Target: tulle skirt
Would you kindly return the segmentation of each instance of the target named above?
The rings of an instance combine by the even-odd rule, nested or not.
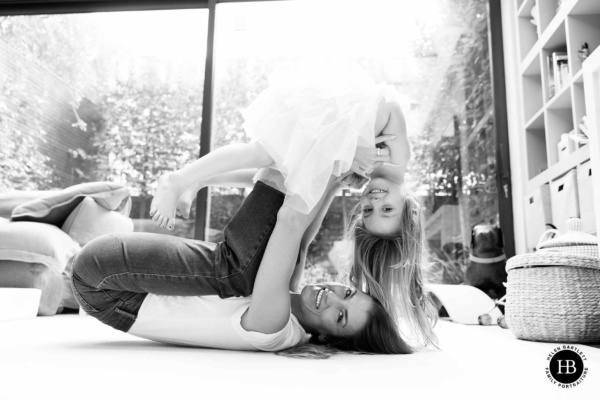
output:
[[[302,213],[309,213],[320,199],[331,175],[338,176],[350,169],[357,146],[374,147],[375,121],[379,103],[385,95],[386,86],[376,84],[365,72],[357,68],[334,69],[330,68],[309,69],[305,68],[271,75],[268,88],[260,94],[243,114],[245,121],[243,126],[249,136],[260,144],[274,160],[274,167],[283,175],[287,197],[285,204]]]

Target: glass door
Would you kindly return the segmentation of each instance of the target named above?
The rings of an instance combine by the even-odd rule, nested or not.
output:
[[[427,0],[409,3],[388,0],[365,3],[332,1],[314,2],[294,1],[217,4],[215,38],[215,120],[212,139],[212,149],[229,143],[249,141],[243,129],[241,113],[266,86],[268,74],[311,60],[328,60],[357,63],[378,82],[387,83],[395,88],[407,121],[413,155],[406,179],[410,190],[418,195],[426,211],[427,238],[431,264],[428,278],[431,283],[464,283],[470,249],[473,227],[479,224],[494,225],[499,224],[496,182],[496,142],[491,85],[486,0]],[[348,222],[349,213],[358,202],[359,191],[346,190],[335,199],[318,236],[309,251],[308,281],[317,282],[334,278],[344,261],[342,236]],[[215,241],[222,235],[222,230],[247,193],[247,189],[212,189],[208,236]]]

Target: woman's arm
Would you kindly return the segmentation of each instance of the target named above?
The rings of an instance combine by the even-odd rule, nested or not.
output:
[[[310,214],[302,214],[297,212],[285,205],[279,210],[275,227],[268,243],[255,280],[251,302],[249,307],[242,317],[241,324],[244,329],[263,333],[274,333],[283,329],[289,320],[291,303],[289,292],[289,283],[297,258],[301,242],[305,232],[320,210],[326,196],[324,195]]]
[[[383,135],[392,135],[396,137],[394,140],[387,140],[383,142],[389,149],[390,161],[376,168],[371,175],[371,177],[383,176],[401,183],[404,181],[404,176],[411,153],[407,132],[405,119],[400,107],[397,103],[388,103],[382,100],[376,120],[375,131],[379,132],[378,136]]]
[[[321,206],[317,212],[315,217],[306,230],[301,240],[299,253],[297,262],[291,277],[289,285],[289,290],[297,293],[305,266],[308,248],[316,236],[319,230],[325,216],[338,190],[341,189],[342,185],[340,180],[332,180],[326,192]]]

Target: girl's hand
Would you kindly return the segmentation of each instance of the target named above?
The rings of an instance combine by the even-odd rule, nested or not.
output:
[[[350,170],[362,176],[366,176],[375,168],[382,165],[384,163],[390,162],[390,150],[386,142],[396,139],[394,135],[381,134],[375,138],[375,143],[376,147],[372,148],[362,147],[357,147],[352,166]]]

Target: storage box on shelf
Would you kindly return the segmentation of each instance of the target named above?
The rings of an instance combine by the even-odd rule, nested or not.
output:
[[[590,201],[591,197],[584,186],[578,189],[578,170],[581,179],[586,179],[583,175],[584,165],[590,158],[589,146],[573,141],[573,136],[581,132],[580,125],[586,111],[582,65],[585,58],[600,46],[600,0],[516,0],[517,10],[517,27],[519,67],[523,109],[523,124],[527,157],[527,182],[525,199],[527,248],[532,249],[536,243],[534,236],[540,233],[541,220],[548,224],[548,217],[543,208],[534,212],[532,204],[542,201],[542,191],[550,189],[552,223],[562,230],[568,217],[578,217],[583,209],[582,220],[590,213]],[[594,216],[588,218],[584,229],[588,232],[596,232]]]
[[[552,217],[553,223],[559,231],[566,232],[566,224],[568,219],[573,218],[579,218],[580,214],[577,186],[577,177],[576,170],[572,169],[563,176],[551,182],[550,184],[552,211]]]
[[[550,193],[550,188],[548,183],[540,186],[526,196],[524,206],[525,210],[527,241],[527,248],[533,250],[537,245],[540,238],[544,232],[548,229],[548,225],[552,223],[552,213]]]

